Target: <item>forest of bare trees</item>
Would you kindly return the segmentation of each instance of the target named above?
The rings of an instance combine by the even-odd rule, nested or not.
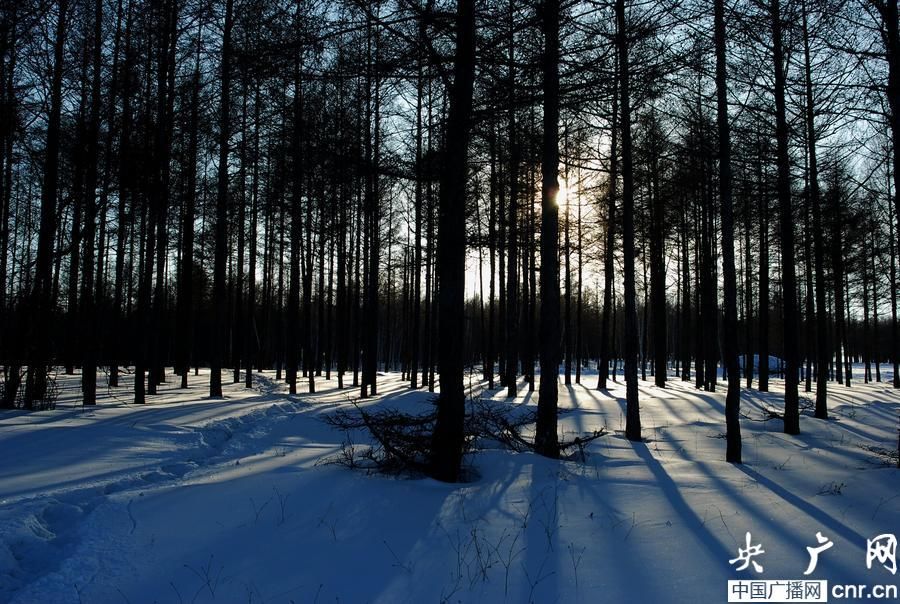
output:
[[[322,376],[362,398],[378,395],[380,372],[400,372],[411,388],[439,392],[431,473],[442,480],[459,480],[468,379],[479,379],[508,393],[538,390],[535,451],[558,457],[557,406],[559,380],[606,388],[613,379],[627,384],[626,438],[642,440],[638,383],[682,380],[708,392],[726,386],[727,461],[741,462],[740,389],[768,390],[772,378],[784,379],[784,432],[801,433],[800,392],[815,392],[815,419],[829,417],[828,382],[882,381],[881,365],[893,363],[893,388],[900,388],[897,282],[900,271],[900,30],[895,0],[562,0],[377,0],[0,0],[0,406],[35,410],[52,405],[57,372],[81,375],[84,405],[96,404],[98,389],[118,388],[121,372],[134,373],[133,403],[146,403],[166,381],[187,387],[200,367],[210,367],[209,396],[221,398],[223,379],[254,386],[254,371],[273,370],[292,393],[314,392]]]

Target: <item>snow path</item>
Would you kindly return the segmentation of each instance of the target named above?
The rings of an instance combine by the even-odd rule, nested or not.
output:
[[[63,378],[61,404],[54,412],[0,414],[0,529],[0,602],[469,602],[724,601],[727,578],[752,578],[729,567],[748,530],[764,547],[764,579],[801,578],[818,530],[836,543],[821,559],[815,577],[843,583],[896,583],[899,578],[865,564],[866,539],[885,532],[900,533],[900,471],[886,466],[878,451],[895,449],[900,396],[885,384],[830,386],[832,420],[821,423],[804,411],[799,438],[782,435],[780,420],[760,421],[764,408],[779,408],[778,395],[746,390],[743,400],[744,466],[724,464],[723,388],[706,394],[672,378],[666,390],[640,383],[645,443],[624,440],[624,389],[617,383],[608,393],[592,390],[596,376],[584,375],[584,386],[561,386],[561,431],[574,433],[606,427],[609,434],[590,445],[586,463],[554,462],[536,456],[489,449],[474,456],[479,479],[465,486],[371,476],[316,462],[339,451],[343,436],[319,421],[356,394],[319,379],[319,394],[288,397],[268,374],[261,377],[258,391],[227,384],[225,400],[205,400],[206,380],[202,374],[186,393],[169,384],[145,407],[126,404],[127,383],[91,411],[75,406],[78,378]],[[426,391],[409,392],[394,373],[380,377],[380,396],[367,404],[426,411],[432,398]],[[537,396],[521,388],[515,404],[534,405]]]

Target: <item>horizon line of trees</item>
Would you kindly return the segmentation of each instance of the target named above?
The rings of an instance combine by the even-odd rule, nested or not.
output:
[[[752,372],[753,358],[780,357],[785,385],[785,432],[799,433],[799,388],[816,392],[815,417],[828,418],[828,380],[852,385],[852,362],[865,363],[864,381],[881,381],[881,363],[893,363],[893,386],[900,389],[897,266],[900,249],[900,41],[896,2],[889,0],[664,0],[642,4],[626,0],[457,0],[0,0],[0,406],[33,409],[49,404],[54,366],[81,370],[85,404],[95,404],[99,366],[117,388],[121,366],[134,366],[134,402],[156,394],[170,365],[184,388],[199,366],[210,366],[210,396],[222,396],[223,371],[251,388],[255,370],[274,369],[292,393],[315,390],[320,376],[357,389],[362,398],[378,394],[378,369],[400,371],[412,388],[441,386],[434,440],[434,476],[456,481],[462,452],[465,368],[478,366],[488,387],[540,389],[535,450],[557,457],[557,375],[580,384],[585,368],[596,366],[599,389],[621,374],[627,384],[627,438],[641,440],[638,376],[665,388],[668,370],[708,391],[726,378],[727,460],[740,463],[739,398],[740,386],[769,390],[769,363]]]

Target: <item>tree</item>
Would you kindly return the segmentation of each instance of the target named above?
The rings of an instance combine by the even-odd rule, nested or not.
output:
[[[197,42],[194,58],[189,111],[189,129],[187,155],[187,170],[182,213],[181,236],[181,262],[179,268],[179,279],[177,303],[177,314],[178,330],[176,371],[181,375],[181,388],[187,388],[193,338],[192,334],[193,328],[194,251],[198,148],[199,144],[201,75],[201,57],[203,22],[202,18],[198,24]]]
[[[101,56],[102,46],[103,4],[102,0],[94,0],[94,24],[92,42],[92,70],[90,115],[87,136],[87,145],[85,195],[85,231],[83,235],[82,302],[82,343],[84,350],[82,369],[82,381],[83,401],[85,405],[96,405],[97,355],[94,335],[96,327],[95,316],[95,292],[94,288],[95,274],[95,230],[98,217],[97,191],[99,166],[99,143],[101,92]]]
[[[516,379],[520,344],[518,330],[520,312],[518,292],[519,237],[518,232],[519,171],[520,153],[517,130],[516,113],[516,79],[514,41],[514,26],[513,21],[514,3],[510,0],[509,7],[508,40],[508,106],[506,110],[509,152],[509,192],[507,226],[508,230],[508,255],[507,264],[508,272],[506,282],[506,355],[505,378],[508,398],[516,397],[517,387]]]
[[[472,110],[475,64],[475,30],[474,3],[470,0],[457,0],[456,23],[456,51],[454,61],[454,77],[449,99],[449,109],[441,178],[439,218],[438,271],[440,275],[439,308],[439,337],[441,342],[439,364],[441,390],[433,436],[431,467],[433,476],[441,481],[454,482],[459,481],[464,437],[465,395],[463,383],[464,355],[460,334],[464,324],[465,262],[465,211],[469,133]]]
[[[231,37],[233,26],[233,0],[226,0],[220,70],[221,80],[219,129],[219,161],[217,171],[217,187],[215,225],[215,254],[213,300],[215,312],[212,342],[210,377],[210,397],[222,397],[222,366],[224,335],[227,328],[226,315],[225,281],[227,233],[228,173],[231,100]]]
[[[889,117],[892,151],[891,155],[893,183],[894,217],[896,221],[895,235],[898,241],[891,244],[900,248],[900,21],[898,21],[898,4],[891,0],[868,0],[873,4],[881,19],[880,28],[888,65],[888,78],[886,94],[890,110]],[[900,372],[896,371],[897,365],[898,349],[896,344],[897,320],[894,318],[894,345],[893,352],[895,369],[893,382],[894,388],[900,388]]]
[[[541,372],[535,441],[535,450],[544,456],[555,458],[559,455],[557,428],[557,409],[559,370],[559,262],[558,258],[559,210],[557,199],[559,190],[558,175],[559,151],[558,145],[559,93],[559,21],[560,6],[558,0],[544,0],[541,7],[544,39],[544,51],[542,59],[544,104],[543,121],[541,217],[541,276],[540,359]]]
[[[804,56],[804,70],[805,114],[808,161],[809,196],[812,209],[812,230],[814,253],[815,280],[816,366],[816,391],[815,418],[828,419],[827,402],[827,368],[830,355],[827,337],[828,325],[824,263],[823,223],[822,218],[817,151],[817,136],[813,90],[807,7],[804,1],[802,8],[802,25]]]
[[[41,191],[40,224],[34,281],[31,293],[31,314],[29,324],[30,349],[24,396],[25,409],[32,409],[47,397],[47,372],[52,352],[51,348],[50,325],[52,297],[52,267],[53,247],[57,229],[57,201],[59,173],[60,121],[61,117],[62,95],[63,54],[66,40],[69,7],[68,0],[58,0],[57,9],[50,94],[50,102],[47,123],[43,181]]]
[[[600,353],[598,364],[598,389],[607,389],[610,354],[613,348],[612,325],[611,319],[613,301],[612,288],[613,290],[616,216],[618,169],[618,154],[617,139],[620,126],[616,124],[619,93],[619,60],[617,55],[615,64],[610,131],[609,174],[605,198],[606,214],[604,245],[604,288],[601,327]]]
[[[619,88],[621,112],[622,152],[623,243],[624,265],[624,311],[625,315],[623,340],[624,372],[626,383],[626,438],[633,441],[642,441],[638,395],[637,370],[638,331],[637,326],[635,275],[634,197],[630,94],[630,76],[628,31],[626,27],[625,0],[616,0],[615,7],[617,27],[617,45],[619,65]]]
[[[737,282],[734,258],[734,231],[730,129],[728,112],[726,54],[726,36],[724,12],[724,0],[714,0],[714,34],[716,61],[716,79],[717,117],[719,156],[719,189],[721,220],[721,239],[723,260],[724,310],[722,337],[722,351],[728,379],[728,388],[726,396],[726,462],[741,463],[740,408],[740,376],[738,364],[737,337],[738,326],[737,315]]]
[[[797,308],[797,292],[794,257],[793,207],[791,197],[790,170],[788,148],[788,130],[786,114],[785,79],[785,64],[782,35],[783,24],[781,14],[780,0],[770,0],[770,10],[775,82],[774,94],[775,102],[777,161],[777,179],[776,190],[778,199],[782,257],[781,264],[782,276],[785,373],[785,403],[784,432],[788,434],[799,434],[799,404],[798,385],[799,381],[797,343],[799,316]],[[761,358],[761,364],[767,361]]]

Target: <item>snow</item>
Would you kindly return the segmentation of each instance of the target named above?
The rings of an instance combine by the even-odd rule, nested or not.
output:
[[[489,443],[470,460],[478,477],[471,483],[450,485],[424,478],[402,479],[366,474],[321,462],[339,452],[345,437],[321,421],[329,413],[348,406],[355,390],[336,391],[336,382],[317,379],[318,394],[290,396],[269,372],[257,376],[255,390],[226,384],[224,399],[208,399],[205,373],[183,392],[172,379],[146,406],[129,405],[130,385],[104,392],[94,410],[77,406],[78,376],[60,376],[61,401],[56,410],[32,413],[2,412],[0,420],[0,603],[148,602],[702,602],[725,601],[728,578],[801,579],[809,561],[806,546],[817,546],[817,531],[834,542],[811,577],[835,583],[896,584],[899,580],[878,565],[866,569],[866,540],[883,533],[900,533],[900,474],[878,451],[896,451],[900,394],[887,384],[829,385],[831,421],[811,417],[812,393],[802,393],[801,436],[785,436],[779,419],[763,421],[764,409],[779,409],[780,380],[771,380],[772,393],[743,391],[743,466],[724,463],[724,384],[714,393],[701,392],[673,377],[665,390],[640,382],[644,444],[624,440],[624,384],[620,380],[607,392],[594,390],[595,376],[584,375],[584,385],[560,386],[560,428],[566,437],[604,427],[609,433],[587,446],[586,461],[551,461],[535,455],[505,451]],[[380,396],[363,404],[428,412],[434,395],[408,389],[396,373],[379,376]],[[757,558],[765,572],[737,571],[730,564],[749,531],[766,552]],[[513,405],[535,406],[537,395],[522,387]],[[502,404],[504,391],[481,392]]]
[[[768,357],[768,370],[773,373],[782,371],[784,364],[783,360],[770,354]],[[752,367],[754,376],[758,374],[760,367],[760,356],[755,354],[752,357]],[[738,358],[738,365],[743,371],[746,355],[742,354]]]

